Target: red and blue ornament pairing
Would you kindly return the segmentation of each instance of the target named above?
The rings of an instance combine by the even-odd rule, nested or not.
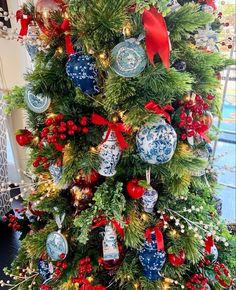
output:
[[[66,72],[70,79],[71,79],[75,86],[80,88],[83,93],[89,95],[93,95],[99,93],[98,83],[97,79],[98,73],[96,67],[95,60],[91,57],[82,53],[83,52],[76,52],[78,53],[71,54],[69,59],[66,65]]]
[[[145,235],[147,239],[146,240],[143,247],[142,248],[139,252],[139,259],[143,267],[143,274],[145,278],[152,281],[159,280],[162,276],[160,272],[166,260],[166,254],[164,250],[164,245],[163,236],[161,232],[158,228],[148,228],[146,231]]]

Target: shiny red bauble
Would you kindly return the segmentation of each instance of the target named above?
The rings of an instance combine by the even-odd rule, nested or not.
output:
[[[203,124],[207,126],[207,127],[209,130],[212,125],[213,121],[213,116],[211,112],[209,111],[204,111],[202,116],[199,117],[199,120],[203,122]]]
[[[175,253],[168,254],[168,259],[169,263],[173,265],[174,266],[180,266],[184,264],[186,256],[185,252],[182,250],[178,253],[180,254],[173,254]]]
[[[97,183],[100,178],[100,174],[96,171],[93,169],[89,175],[85,174],[81,169],[75,179],[76,185],[77,185],[81,187],[89,187],[93,186]]]
[[[58,36],[63,32],[61,28],[61,24],[62,24],[65,17],[66,5],[63,0],[37,0],[36,4],[35,5],[35,19],[39,27],[44,34],[49,37],[53,37]]]
[[[134,199],[138,199],[142,197],[145,191],[145,188],[141,186],[138,184],[139,180],[138,178],[135,178],[131,180],[127,183],[127,191],[129,196]]]
[[[17,143],[21,146],[25,146],[30,144],[31,143],[33,139],[33,135],[32,134],[29,130],[25,129],[23,130],[19,130],[16,135],[16,139]]]

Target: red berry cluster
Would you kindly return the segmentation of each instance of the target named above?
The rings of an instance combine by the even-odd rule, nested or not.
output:
[[[201,95],[196,95],[195,97],[195,101],[191,100],[189,100],[186,102],[180,101],[179,104],[181,106],[181,110],[179,116],[180,120],[178,124],[177,125],[181,130],[180,139],[185,141],[187,137],[191,137],[195,136],[201,132],[201,133],[205,132],[208,128],[204,122],[204,121],[200,119],[202,115],[203,115],[205,110],[209,109],[210,105],[206,102],[204,100]],[[206,99],[211,100],[215,97],[212,95],[208,95]]]
[[[41,165],[46,169],[48,169],[50,165],[48,158],[43,156],[37,156],[34,162],[33,161],[33,166],[36,167],[37,167]]]
[[[90,259],[87,255],[86,257],[80,260],[79,263],[80,267],[79,265],[78,273],[77,277],[73,278],[72,277],[72,282],[75,283],[84,284],[88,284],[88,280],[86,279],[86,275],[89,274],[91,274],[92,270],[92,267],[90,263]]]
[[[199,264],[199,267],[203,268],[204,266],[208,266],[212,263],[211,262],[209,259],[205,258],[206,259],[201,260]]]
[[[55,278],[57,278],[61,277],[61,276],[63,272],[64,269],[65,271],[68,267],[68,266],[67,262],[63,261],[63,262],[61,261],[57,261],[56,266],[54,273],[55,274]]]
[[[210,280],[206,277],[205,277],[201,274],[194,274],[190,279],[185,285],[186,285],[187,289],[193,290],[197,290],[197,289],[201,290],[205,290],[206,288],[205,289],[206,283]]]
[[[22,228],[19,222],[19,221],[18,217],[14,216],[16,215],[10,214],[7,216],[3,216],[2,219],[3,221],[7,221],[8,223],[8,227],[13,229],[14,231],[18,231]],[[17,209],[16,212],[23,212],[21,213],[25,212],[25,209],[20,209],[22,210]]]
[[[228,49],[231,49],[233,45],[232,44],[232,37],[227,37],[229,38],[224,40],[226,41],[222,41],[221,44],[222,46],[226,46],[227,44]]]
[[[46,141],[50,144],[53,144],[54,148],[58,151],[62,151],[64,149],[65,143],[66,142],[62,142],[68,138],[66,137],[72,136],[76,133],[81,132],[85,134],[89,132],[88,126],[87,128],[88,122],[88,118],[84,115],[80,120],[78,125],[72,120],[65,121],[63,114],[59,114],[55,117],[50,117],[45,120],[45,127],[42,129],[41,136],[42,139],[39,144],[39,148],[42,148],[43,142]]]

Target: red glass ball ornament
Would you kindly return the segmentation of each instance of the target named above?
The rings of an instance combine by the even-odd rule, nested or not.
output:
[[[169,263],[173,265],[174,266],[180,266],[184,264],[186,256],[185,252],[182,250],[181,250],[178,255],[174,254],[175,253],[168,254],[168,259]]]
[[[138,184],[139,179],[137,178],[135,178],[131,180],[127,183],[127,191],[129,196],[134,199],[138,199],[142,197],[145,191],[145,188],[139,185]]]
[[[51,37],[59,36],[62,32],[61,25],[65,17],[66,5],[63,0],[37,0],[35,7],[35,18],[38,25],[41,30],[46,36]]]
[[[202,115],[203,116],[200,116],[199,120],[203,122],[205,126],[206,125],[208,128],[209,130],[212,125],[213,121],[213,116],[211,112],[209,111],[204,111]]]

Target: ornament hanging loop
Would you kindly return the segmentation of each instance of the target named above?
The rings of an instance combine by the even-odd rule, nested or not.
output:
[[[63,222],[65,218],[65,213],[64,213],[60,215],[57,207],[54,207],[54,208],[57,213],[56,215],[55,213],[55,220],[58,227],[58,232],[61,232]]]
[[[146,171],[146,179],[148,187],[150,187],[151,177],[151,167],[149,167]]]

